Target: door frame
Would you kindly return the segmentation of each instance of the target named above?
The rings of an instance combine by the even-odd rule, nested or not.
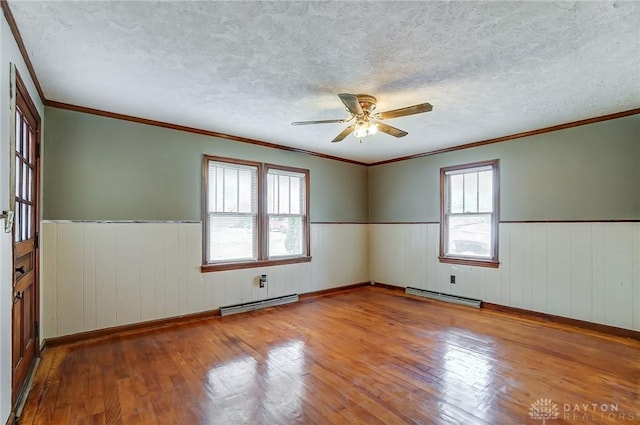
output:
[[[16,108],[19,104],[25,115],[29,114],[35,126],[35,164],[34,177],[35,181],[34,194],[34,262],[33,266],[34,320],[34,359],[24,381],[18,389],[14,388],[13,366],[11,374],[11,400],[12,414],[16,413],[14,409],[26,398],[26,387],[41,352],[40,337],[40,242],[41,181],[41,117],[16,67],[12,64],[11,68],[12,80],[11,84],[10,137],[10,168],[11,172],[10,181],[10,208],[13,209],[16,201],[15,184],[16,137],[15,130]],[[16,284],[16,277],[13,271],[15,267],[15,219],[12,224],[11,237],[12,266],[11,267],[12,277],[11,281],[12,287]],[[13,349],[15,329],[12,304],[11,330],[12,360],[13,365]]]

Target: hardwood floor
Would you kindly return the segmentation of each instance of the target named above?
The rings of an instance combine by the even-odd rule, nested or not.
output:
[[[640,341],[609,336],[566,326],[529,320],[494,311],[480,310],[409,297],[387,289],[368,287],[248,314],[209,319],[195,323],[138,334],[54,348],[45,351],[20,424],[312,424],[543,424],[542,414],[546,412],[546,424],[640,424]],[[553,419],[554,410],[540,410],[537,417],[531,418],[531,405],[546,398],[557,405],[558,419]]]

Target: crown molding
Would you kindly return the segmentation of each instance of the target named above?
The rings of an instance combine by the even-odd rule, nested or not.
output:
[[[595,117],[571,122],[509,135],[455,146],[391,159],[367,164],[370,166],[375,166],[388,164],[428,156],[482,146],[497,143],[523,138],[556,131],[600,122],[624,117],[633,115],[640,114],[640,108],[637,108],[629,110]]]
[[[40,98],[43,103],[46,101],[43,90],[40,84],[28,54],[21,35],[18,28],[9,6],[7,0],[0,0],[0,5],[17,45],[23,59]]]
[[[368,164],[361,162],[308,150],[287,146],[255,139],[248,138],[207,130],[139,117],[107,111],[76,105],[50,100],[45,100],[44,104],[47,106],[100,116],[170,129],[219,138],[271,148],[299,153],[318,157],[331,160],[339,161],[362,166],[367,166]]]

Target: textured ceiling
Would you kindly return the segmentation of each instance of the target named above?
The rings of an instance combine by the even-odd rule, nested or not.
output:
[[[91,2],[10,0],[9,4],[47,99],[268,141],[365,162],[371,162],[443,148],[640,107],[640,2],[257,2],[127,1]],[[433,112],[386,121],[410,133],[400,140],[381,133],[365,139],[361,145],[353,135],[336,145],[329,142],[346,126],[340,123],[292,128],[291,121],[347,118],[337,93],[370,93],[378,98],[378,112],[429,101],[434,107]]]

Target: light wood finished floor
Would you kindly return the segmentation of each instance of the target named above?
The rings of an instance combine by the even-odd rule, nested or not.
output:
[[[45,352],[20,424],[274,424],[524,424],[543,424],[542,419],[530,418],[530,406],[539,399],[550,399],[558,408],[559,419],[547,419],[545,424],[640,424],[640,342],[504,314],[403,296],[400,292],[368,287],[263,311],[215,319],[128,336],[49,349]]]

